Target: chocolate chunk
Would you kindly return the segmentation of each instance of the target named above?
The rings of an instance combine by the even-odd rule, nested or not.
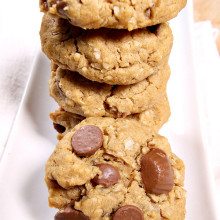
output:
[[[81,211],[76,210],[72,208],[70,207],[72,206],[68,206],[62,211],[60,211],[55,215],[54,220],[89,220],[89,217],[85,216]]]
[[[95,185],[103,185],[105,187],[109,187],[115,184],[119,181],[120,177],[120,176],[119,172],[117,168],[109,164],[98,164],[97,167],[101,170],[102,174],[96,176],[92,181]]]
[[[54,129],[59,133],[64,133],[66,129],[65,127],[59,124],[53,123]]]
[[[142,211],[138,208],[132,205],[126,205],[118,209],[115,213],[113,217],[113,220],[144,220],[144,217]]]
[[[103,136],[102,132],[99,128],[99,127],[92,125],[88,125],[82,127],[75,132],[72,138],[72,144],[73,150],[77,155],[82,156],[90,156],[93,154],[102,146],[103,142]]]
[[[172,167],[168,158],[164,151],[161,150],[156,148],[153,148],[146,154],[141,158],[141,173],[142,179],[145,189],[146,193],[152,193],[157,195],[161,194],[165,194],[169,193],[172,189],[174,185],[174,175]]]

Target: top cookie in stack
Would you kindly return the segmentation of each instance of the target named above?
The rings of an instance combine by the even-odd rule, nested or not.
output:
[[[41,0],[41,10],[58,16],[62,18],[68,19],[72,25],[80,27],[84,29],[98,29],[103,27],[117,29],[127,29],[130,31],[136,29],[154,25],[165,22],[175,17],[178,13],[186,4],[186,0],[140,0],[142,1],[134,0]]]

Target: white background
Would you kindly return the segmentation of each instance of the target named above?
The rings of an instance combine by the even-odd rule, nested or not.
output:
[[[4,146],[19,104],[21,99],[28,76],[31,70],[36,51],[39,47],[39,33],[38,35],[42,15],[39,11],[38,4],[38,0],[13,0],[11,1],[1,1],[0,14],[0,154]]]

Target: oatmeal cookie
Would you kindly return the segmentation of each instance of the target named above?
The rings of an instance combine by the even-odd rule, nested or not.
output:
[[[127,116],[126,118],[130,120],[135,120],[139,122],[144,126],[149,127],[154,131],[158,131],[169,118],[170,114],[170,109],[168,100],[166,95],[165,94],[162,98],[157,100],[148,107],[148,109],[138,114],[135,114]],[[71,113],[66,111],[61,108],[61,109],[58,110],[54,112],[50,113],[50,117],[54,124],[54,128],[57,130],[58,134],[58,139],[60,139],[76,125],[84,119],[84,117],[76,114],[75,113]]]
[[[51,77],[49,81],[50,94],[63,109],[69,112],[81,115],[85,117],[105,116],[116,117],[125,117],[132,114],[137,114],[149,109],[155,103],[159,103],[159,100],[162,100],[166,93],[166,85],[170,75],[170,69],[168,65],[161,67],[157,73],[135,84],[129,85],[110,85],[103,83],[93,82],[85,78],[77,73],[62,69],[56,65],[52,64],[51,69]]]
[[[64,19],[60,19],[48,14],[46,14],[43,18],[40,34],[41,38],[42,49],[48,57],[62,68],[77,72],[92,81],[114,85],[126,85],[139,82],[151,75],[157,73],[159,66],[167,64],[168,59],[172,46],[173,39],[171,30],[168,24],[164,23],[156,26],[137,30],[130,32],[123,30],[114,30],[108,29],[90,30],[86,31],[80,28],[71,25]]]
[[[127,219],[127,214],[141,220],[148,219],[158,219],[183,220],[185,215],[185,190],[183,189],[184,173],[184,164],[177,156],[172,153],[167,139],[154,133],[150,128],[148,129],[135,120],[94,117],[85,119],[69,132],[64,137],[58,144],[54,152],[47,162],[45,179],[49,190],[49,205],[60,209],[55,218],[56,220],[60,219],[64,216],[68,216],[73,218],[97,220],[103,219],[108,220]]]
[[[153,25],[165,22],[177,16],[178,13],[184,8],[186,4],[186,0],[164,0],[160,1],[156,0],[144,0],[140,1],[132,0],[112,0],[108,1],[104,0],[80,0],[82,1],[74,0],[40,0],[40,5],[41,11],[50,13],[69,20],[73,25],[81,27],[85,29],[97,29],[103,27],[119,29],[126,29],[131,30],[144,27]]]

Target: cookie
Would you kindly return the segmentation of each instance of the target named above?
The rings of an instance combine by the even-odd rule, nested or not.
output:
[[[46,14],[43,18],[40,34],[41,38],[42,49],[47,56],[62,68],[78,72],[86,78],[92,81],[114,85],[126,85],[139,82],[151,75],[158,72],[159,66],[166,64],[169,56],[173,41],[171,29],[168,24],[164,23],[156,26],[137,30],[130,32],[123,30],[113,30],[109,29],[89,30],[86,31],[80,28],[70,25],[67,20],[57,18],[48,14]]]
[[[151,129],[147,129],[135,120],[92,117],[84,120],[63,137],[63,138],[58,144],[54,152],[46,164],[46,174],[45,178],[49,191],[49,202],[50,206],[60,209],[55,218],[59,220],[63,216],[77,216],[81,219],[89,219],[94,220],[103,219],[108,220],[127,219],[128,212],[135,219],[170,219],[183,220],[185,213],[185,192],[183,188],[184,174],[184,164],[177,156],[172,153],[167,139],[154,133]]]
[[[151,127],[152,130],[157,131],[161,128],[164,123],[169,119],[170,113],[170,109],[168,100],[166,95],[165,95],[160,98],[162,99],[155,100],[155,102],[148,106],[148,109],[138,114],[134,114],[128,116],[125,118],[133,120],[134,119],[142,124],[147,127]],[[84,119],[84,117],[76,114],[68,112],[62,109],[60,109],[56,111],[51,113],[50,116],[54,124],[55,129],[58,131],[58,139],[60,139],[68,132],[77,124]]]
[[[160,101],[151,106],[149,106],[149,109],[139,114],[136,114],[125,117],[130,120],[135,120],[148,128],[150,127],[151,129],[157,132],[169,118],[170,114],[170,110],[168,101],[166,96],[164,96],[161,100],[157,100]],[[65,111],[62,108],[50,113],[50,117],[53,122],[54,127],[55,129],[58,133],[57,137],[60,141],[65,135],[67,133],[84,119],[85,119],[85,117],[72,113]]]
[[[138,1],[124,0],[107,1],[103,0],[85,0],[81,1],[75,0],[40,0],[40,5],[41,11],[50,13],[69,20],[73,25],[81,27],[85,29],[97,29],[102,27],[133,30],[134,29],[146,27],[165,22],[173,18],[184,8],[186,4],[186,0],[165,0],[161,1],[151,0]]]
[[[116,85],[114,86],[103,83],[93,82],[85,78],[77,73],[62,69],[56,65],[52,64],[51,69],[51,77],[49,81],[50,94],[61,107],[68,112],[75,113],[87,117],[103,116],[120,117],[125,117],[132,114],[140,113],[146,110],[155,103],[162,99],[166,93],[166,85],[170,75],[170,67],[167,65],[160,69],[158,73],[151,76],[138,83],[130,85]]]

